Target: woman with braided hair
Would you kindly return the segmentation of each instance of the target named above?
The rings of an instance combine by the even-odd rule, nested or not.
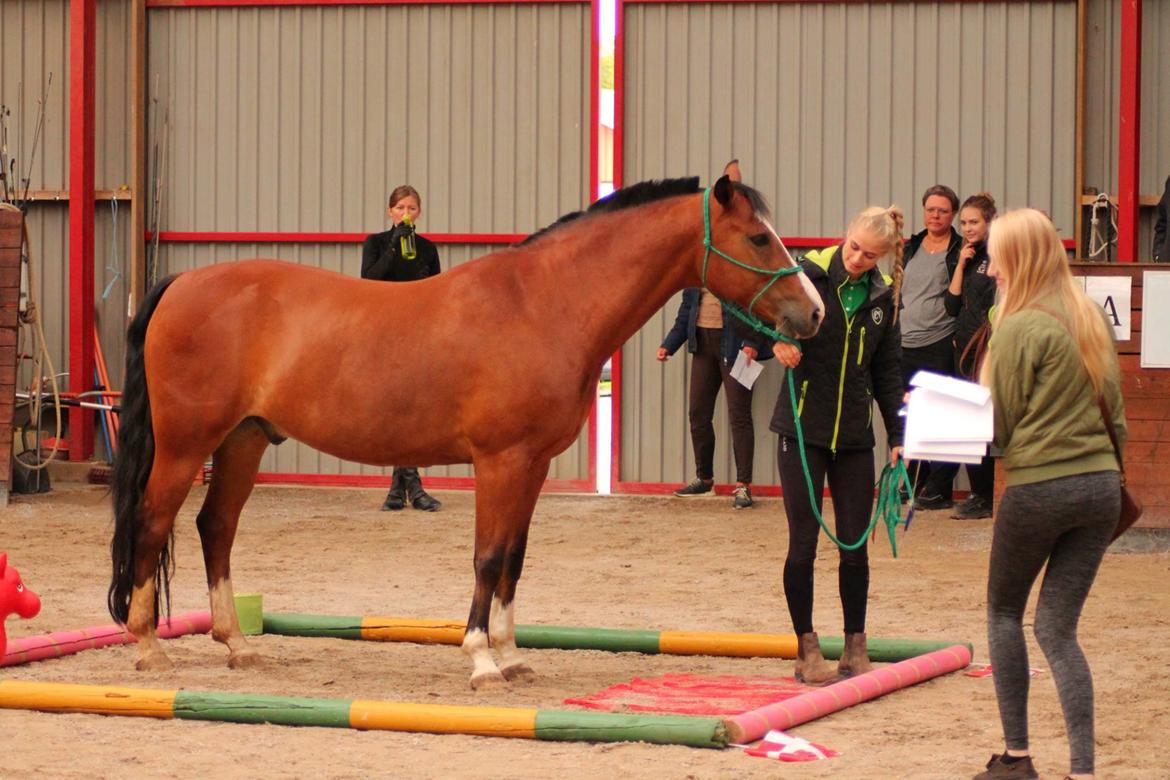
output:
[[[825,316],[817,335],[796,345],[777,341],[772,349],[779,362],[791,371],[799,399],[794,410],[788,391],[780,391],[770,428],[779,435],[778,458],[790,539],[783,574],[785,597],[799,645],[794,676],[808,684],[823,684],[838,676],[849,676],[870,670],[865,631],[869,581],[867,544],[840,553],[838,583],[844,618],[845,649],[835,670],[824,660],[812,621],[814,564],[819,534],[816,512],[820,512],[826,477],[832,498],[837,537],[846,545],[858,542],[866,533],[873,505],[874,467],[873,402],[877,400],[889,438],[891,464],[901,458],[903,385],[900,365],[901,337],[897,313],[902,274],[903,214],[897,206],[867,208],[853,219],[841,244],[806,255],[801,265],[825,303]],[[810,496],[796,434],[795,417],[799,417],[813,490]],[[892,256],[892,278],[883,276],[876,267],[880,260]]]

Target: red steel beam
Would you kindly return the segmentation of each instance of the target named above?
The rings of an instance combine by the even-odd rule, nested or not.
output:
[[[75,393],[91,389],[94,375],[94,197],[96,0],[70,0],[70,119],[69,292],[69,389]],[[73,407],[69,412],[70,460],[87,460],[93,453],[93,411]]]
[[[1136,262],[1138,258],[1139,221],[1140,153],[1141,25],[1142,0],[1123,0],[1121,6],[1120,93],[1119,122],[1118,223],[1118,262]]]
[[[362,243],[371,234],[367,233],[326,232],[231,231],[159,231],[159,241],[165,243],[335,243]],[[527,234],[464,233],[422,233],[422,235],[437,244],[514,244],[526,239]],[[149,242],[153,236],[148,231],[144,239]]]
[[[285,7],[308,6],[377,6],[400,5],[457,5],[470,4],[479,5],[502,4],[583,4],[589,0],[438,0],[362,0],[146,0],[147,8],[220,7]]]

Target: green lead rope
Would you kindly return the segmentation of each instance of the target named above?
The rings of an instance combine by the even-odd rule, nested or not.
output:
[[[876,505],[868,527],[856,542],[846,545],[831,532],[817,507],[816,493],[807,461],[800,417],[796,412],[797,404],[794,381],[791,370],[787,370],[787,378],[797,437],[799,451],[810,499],[810,504],[818,523],[830,540],[841,549],[848,551],[860,548],[872,533],[879,519],[883,520],[887,528],[893,556],[897,558],[896,529],[900,525],[908,528],[912,513],[911,509],[904,521],[901,516],[901,491],[904,486],[908,491],[911,483],[904,461],[900,458],[895,466],[885,465],[878,480]]]

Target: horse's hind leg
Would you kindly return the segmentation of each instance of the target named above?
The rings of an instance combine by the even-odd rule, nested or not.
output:
[[[462,649],[475,663],[470,683],[473,688],[506,680],[532,679],[534,673],[518,652],[515,642],[513,600],[525,553],[528,529],[534,508],[549,465],[547,460],[537,463],[527,458],[498,457],[476,461],[476,530],[475,563],[476,585]],[[490,654],[488,639],[500,655],[501,663],[498,668]]]
[[[190,489],[195,474],[203,458],[175,458],[156,450],[153,467],[143,496],[140,526],[136,534],[134,576],[126,625],[137,641],[138,657],[136,668],[142,671],[165,671],[174,667],[157,637],[156,627],[159,615],[156,579],[160,565],[167,565],[159,558],[168,547],[175,517]]]
[[[234,430],[214,453],[211,485],[197,518],[207,576],[212,617],[212,637],[229,648],[229,668],[244,668],[259,663],[260,655],[247,645],[239,625],[230,576],[230,557],[240,513],[252,490],[261,459],[269,441],[262,429],[253,421],[247,420]]]

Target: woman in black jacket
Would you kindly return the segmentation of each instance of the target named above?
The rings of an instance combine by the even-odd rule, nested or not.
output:
[[[954,342],[955,374],[971,381],[978,381],[979,363],[989,337],[989,314],[996,297],[996,281],[988,275],[989,260],[986,245],[990,224],[996,213],[996,205],[992,196],[986,192],[968,197],[963,203],[959,214],[960,230],[965,240],[945,298],[946,313],[957,318]],[[974,519],[991,517],[994,482],[994,465],[990,456],[985,456],[980,464],[968,464],[966,468],[971,486],[971,498],[955,507],[952,517],[958,519]]]
[[[869,570],[866,545],[840,553],[838,582],[844,617],[845,647],[836,671],[824,660],[812,622],[814,564],[819,532],[797,442],[794,415],[800,419],[817,512],[821,507],[826,476],[832,497],[837,536],[846,544],[856,543],[866,532],[872,511],[874,479],[872,408],[876,399],[885,423],[893,464],[901,456],[903,387],[900,366],[901,337],[897,316],[902,267],[902,211],[895,206],[868,208],[854,218],[841,245],[807,255],[801,264],[825,303],[825,317],[818,333],[800,346],[778,341],[772,349],[779,362],[790,369],[797,388],[797,408],[793,410],[788,391],[780,391],[770,428],[779,435],[778,459],[789,532],[789,545],[783,575],[786,600],[798,642],[795,676],[806,683],[823,684],[837,675],[849,676],[870,670],[865,631]],[[888,279],[875,269],[879,259],[893,255],[893,278]]]
[[[688,497],[710,493],[714,487],[714,469],[715,434],[713,420],[716,400],[721,387],[725,390],[736,469],[737,483],[733,492],[732,505],[734,509],[750,508],[753,504],[751,492],[755,441],[752,414],[752,389],[744,386],[729,374],[740,352],[750,361],[759,358],[759,345],[741,333],[733,317],[724,311],[719,300],[705,288],[689,288],[684,291],[675,322],[657,351],[657,359],[662,363],[685,343],[692,358],[689,392],[689,421],[696,468],[696,479],[673,493],[677,496]]]
[[[415,233],[414,226],[421,217],[421,196],[416,189],[407,184],[394,189],[389,198],[388,215],[393,225],[392,230],[368,236],[363,245],[361,275],[363,279],[397,282],[415,281],[436,275],[441,271],[438,251],[431,241]],[[433,512],[441,509],[441,503],[423,489],[417,467],[396,466],[393,471],[391,487],[381,509],[386,510],[401,510],[408,502],[416,509]],[[414,238],[415,257],[403,256],[404,239]]]

